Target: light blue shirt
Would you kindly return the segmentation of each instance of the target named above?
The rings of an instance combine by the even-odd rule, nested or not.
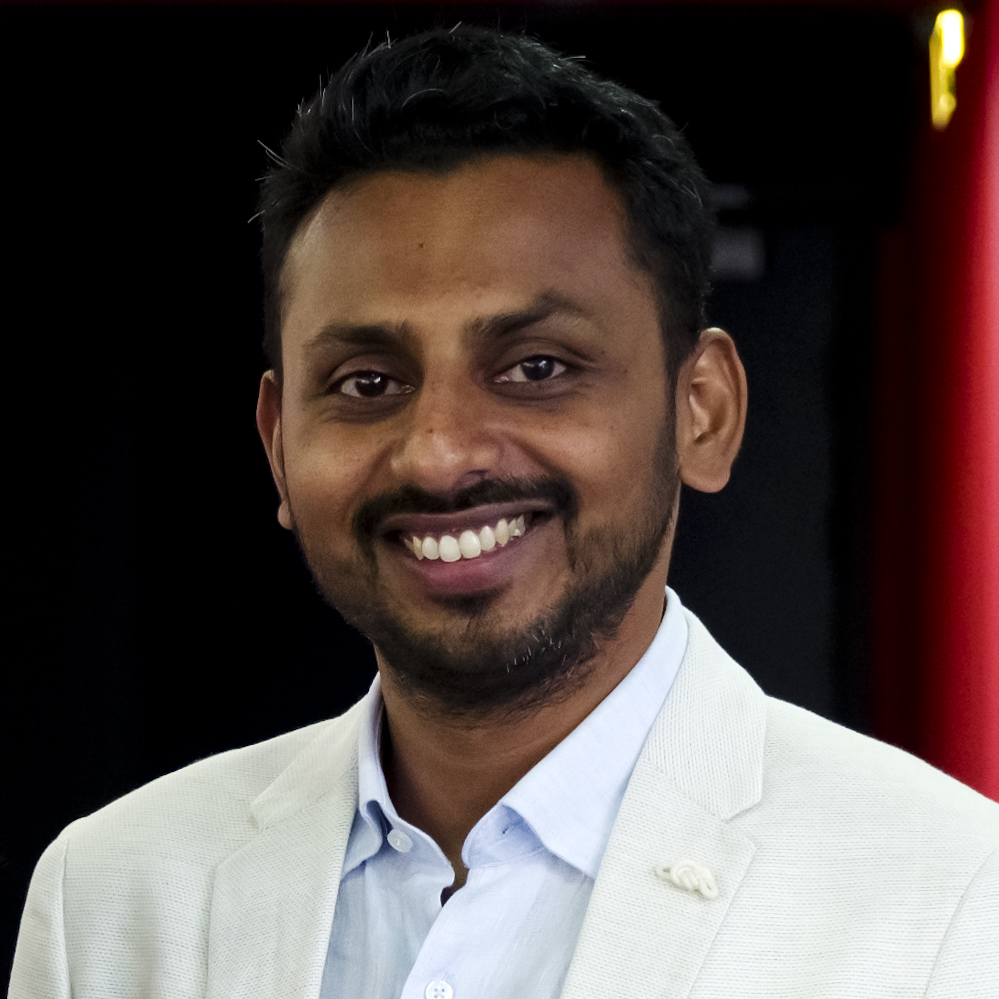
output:
[[[359,803],[347,847],[322,985],[321,999],[554,999],[561,991],[599,866],[627,784],[652,725],[672,685],[687,645],[687,626],[678,597],[667,588],[667,608],[654,640],[640,661],[587,718],[530,771],[471,829],[461,856],[469,871],[466,884],[442,906],[440,893],[454,882],[454,870],[434,839],[399,817],[390,800],[380,760],[382,705],[377,677],[367,696],[359,740]]]

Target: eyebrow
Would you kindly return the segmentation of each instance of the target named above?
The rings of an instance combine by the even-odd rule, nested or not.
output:
[[[524,308],[473,319],[465,324],[465,332],[477,339],[498,339],[558,315],[584,319],[590,317],[590,311],[571,299],[550,289],[540,294]],[[395,324],[355,324],[334,322],[324,325],[306,344],[307,351],[312,352],[333,345],[392,347],[412,336],[412,327],[406,322]]]
[[[544,321],[555,316],[562,315],[574,318],[589,318],[592,313],[577,302],[559,293],[549,290],[540,294],[525,308],[472,320],[466,326],[466,331],[480,339],[496,339]]]
[[[390,347],[405,339],[409,331],[408,324],[370,324],[330,323],[323,326],[306,344],[306,351],[311,352],[319,351],[328,346],[336,345],[377,346]]]

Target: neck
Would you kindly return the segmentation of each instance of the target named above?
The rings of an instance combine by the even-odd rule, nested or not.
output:
[[[378,656],[386,720],[382,748],[383,766],[391,799],[399,815],[434,838],[456,871],[456,888],[463,884],[467,873],[461,859],[461,849],[471,829],[521,778],[573,730],[608,695],[639,660],[652,641],[663,615],[663,588],[656,572],[656,580],[646,580],[613,639],[604,645],[590,663],[585,681],[565,698],[513,716],[507,713],[463,718],[435,708],[432,702],[410,698],[398,683],[390,667]]]

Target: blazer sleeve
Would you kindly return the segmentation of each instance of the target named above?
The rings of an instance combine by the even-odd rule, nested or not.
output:
[[[71,991],[64,922],[63,897],[65,862],[68,839],[68,829],[44,851],[34,871],[21,921],[8,994],[10,999],[71,999]]]
[[[971,882],[954,915],[938,955],[926,994],[927,999],[992,999],[999,996],[999,849],[990,855]]]

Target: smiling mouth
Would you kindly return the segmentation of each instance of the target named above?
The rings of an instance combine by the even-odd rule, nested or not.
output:
[[[513,517],[499,518],[495,523],[487,524],[476,530],[469,528],[460,532],[433,534],[400,533],[400,538],[406,548],[419,560],[439,560],[446,562],[476,559],[506,546],[516,539],[523,537],[531,528],[535,515],[529,512]]]

